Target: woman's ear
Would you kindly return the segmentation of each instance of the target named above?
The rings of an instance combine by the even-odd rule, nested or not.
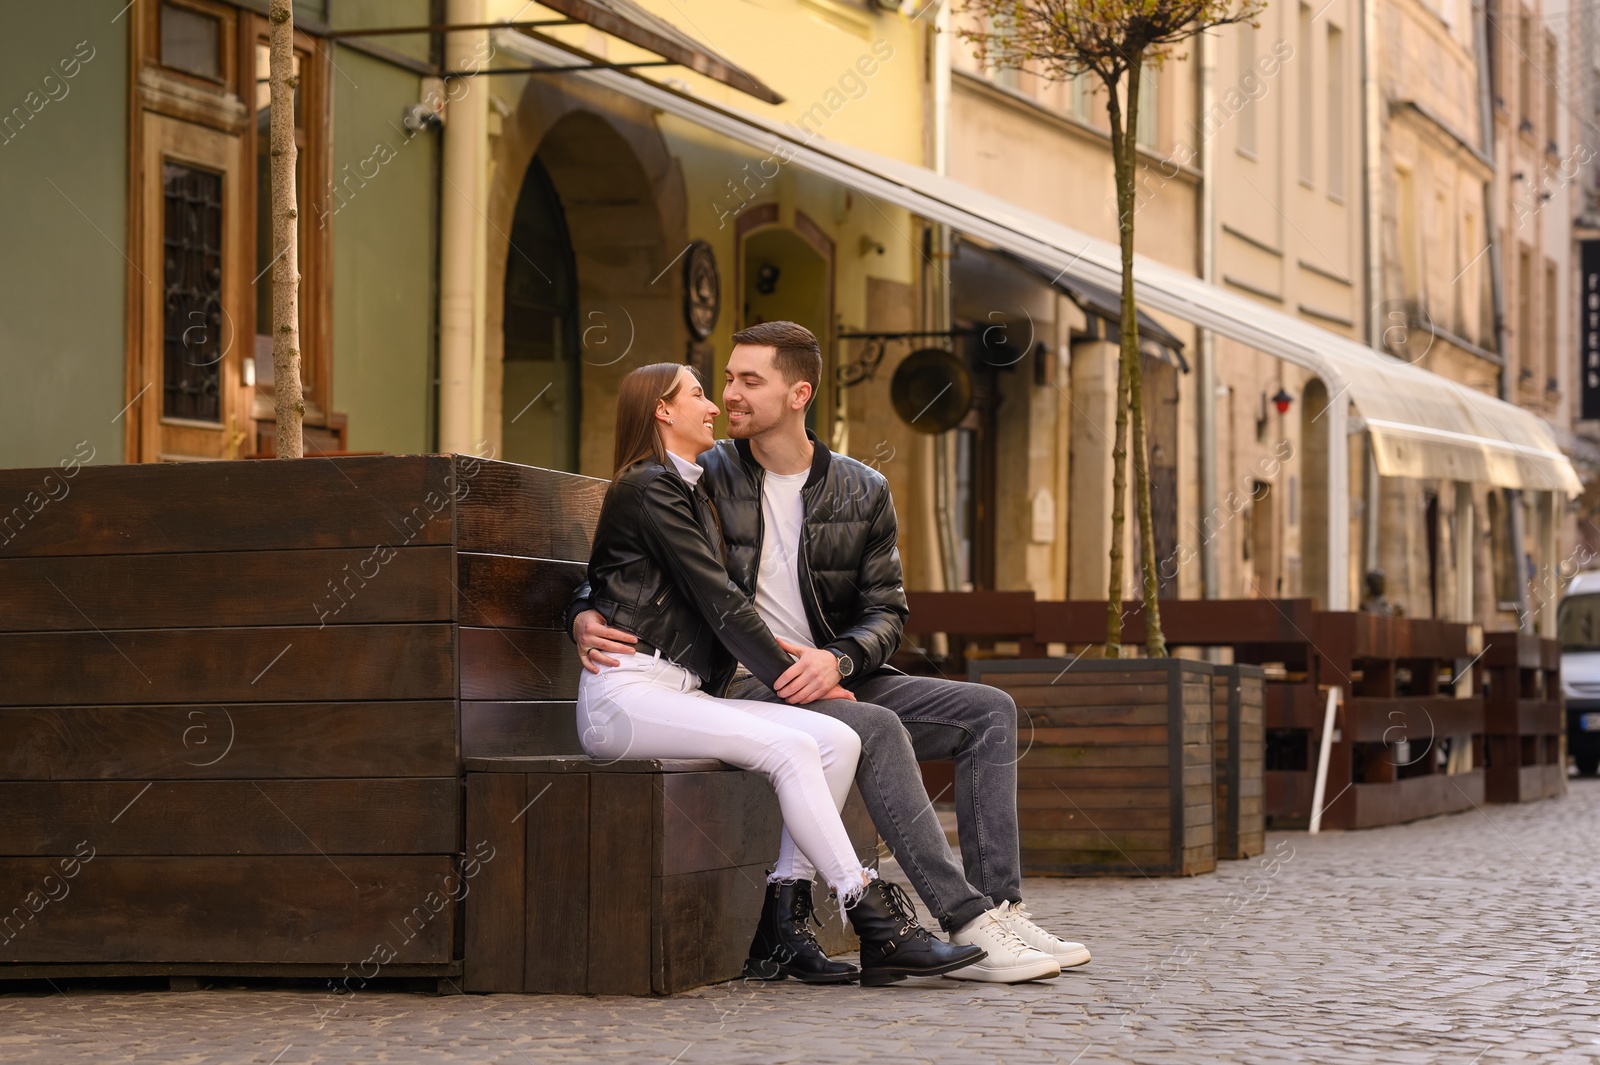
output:
[[[673,424],[673,416],[670,408],[664,398],[658,401],[655,413],[655,417],[658,422],[670,425]]]

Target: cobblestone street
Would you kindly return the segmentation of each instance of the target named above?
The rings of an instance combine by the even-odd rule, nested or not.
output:
[[[666,1000],[431,995],[370,990],[342,1000],[325,991],[216,987],[198,992],[77,990],[0,995],[0,1060],[10,1065],[76,1062],[244,1063],[473,1061],[533,1065],[570,1061],[698,1062],[1141,1062],[1278,1061],[1411,1063],[1600,1059],[1600,961],[1588,919],[1600,888],[1600,783],[1574,780],[1568,799],[1515,807],[1500,806],[1400,827],[1356,833],[1271,835],[1264,859],[1223,864],[1217,874],[1188,880],[1030,881],[1030,905],[1048,927],[1089,942],[1095,962],[1054,982],[1010,988],[928,979],[880,989],[807,988],[795,983],[720,985]]]

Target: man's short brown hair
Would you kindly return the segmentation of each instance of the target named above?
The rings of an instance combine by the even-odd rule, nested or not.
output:
[[[769,346],[775,349],[774,365],[788,385],[804,381],[811,385],[811,400],[814,401],[819,391],[823,364],[819,343],[815,335],[801,324],[787,321],[763,322],[735,333],[732,338],[735,345]]]

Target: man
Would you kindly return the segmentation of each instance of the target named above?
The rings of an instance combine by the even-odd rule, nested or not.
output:
[[[698,458],[727,544],[729,573],[797,663],[777,693],[741,670],[727,697],[791,701],[849,724],[863,738],[857,785],[875,824],[927,906],[958,945],[983,945],[988,958],[949,975],[955,978],[1011,982],[1048,976],[1091,959],[1084,945],[1061,940],[1035,925],[1021,906],[1021,874],[1016,805],[1016,707],[1007,694],[991,687],[903,674],[886,663],[901,641],[907,611],[898,552],[896,518],[885,477],[856,460],[833,454],[805,428],[805,413],[820,383],[823,362],[815,335],[793,322],[770,322],[735,333],[722,396],[732,436]],[[580,588],[568,613],[568,627],[589,670],[616,663],[613,654],[631,653],[632,636],[607,626]],[[958,831],[965,868],[957,866],[921,781],[917,761],[955,758]],[[793,884],[774,883],[752,953],[753,964],[764,950],[805,951],[803,924],[796,930]],[[820,698],[838,684],[849,690],[855,700]]]

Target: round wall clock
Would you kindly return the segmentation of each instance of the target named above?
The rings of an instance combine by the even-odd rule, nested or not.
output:
[[[694,240],[685,255],[684,276],[684,310],[686,323],[696,339],[705,340],[710,336],[716,325],[720,307],[720,283],[714,251],[710,244],[702,240]]]

